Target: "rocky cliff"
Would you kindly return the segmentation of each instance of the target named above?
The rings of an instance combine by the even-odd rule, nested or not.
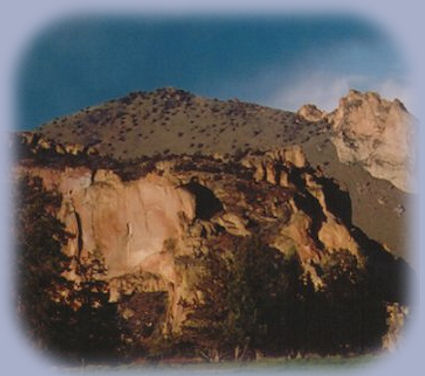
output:
[[[414,190],[415,155],[414,148],[415,130],[414,119],[399,100],[389,101],[381,98],[378,94],[370,92],[362,93],[351,90],[347,96],[341,98],[338,108],[328,115],[328,120],[332,125],[334,132],[332,139],[337,151],[340,161],[344,163],[358,163],[369,172],[372,176],[390,181],[396,187],[404,191],[410,192]]]
[[[88,279],[81,274],[81,266],[89,267],[94,257],[107,268],[92,279],[104,282],[109,303],[119,308],[120,336],[144,353],[167,353],[162,346],[176,346],[190,354],[207,354],[210,360],[232,351],[235,360],[248,351],[252,357],[262,353],[287,355],[298,351],[323,354],[358,353],[382,347],[391,347],[408,312],[404,279],[409,268],[404,261],[395,256],[398,243],[379,227],[379,213],[389,212],[391,217],[383,219],[390,234],[404,230],[392,224],[401,219],[392,206],[398,191],[372,176],[385,179],[401,189],[408,189],[405,167],[412,162],[410,117],[399,102],[386,102],[374,94],[351,92],[334,112],[326,114],[313,106],[304,106],[297,114],[281,113],[234,101],[222,106],[216,101],[207,101],[176,91],[164,90],[158,96],[133,95],[122,103],[132,107],[135,101],[147,101],[165,101],[169,116],[189,116],[199,103],[216,118],[237,113],[247,127],[264,111],[291,123],[289,133],[296,135],[289,144],[265,148],[263,139],[261,148],[248,147],[228,153],[226,143],[210,144],[205,153],[173,153],[167,148],[166,152],[142,155],[143,148],[133,149],[131,158],[106,153],[105,139],[93,140],[93,132],[101,133],[102,111],[112,114],[117,108],[92,110],[98,122],[87,138],[81,127],[81,114],[74,119],[65,119],[61,127],[50,125],[38,132],[25,132],[17,135],[18,157],[14,172],[17,177],[41,178],[44,190],[58,193],[62,201],[53,214],[64,226],[68,237],[61,250],[72,262],[62,275],[79,289]],[[81,140],[51,137],[68,123],[77,127]],[[371,203],[371,192],[379,193],[378,202]],[[403,140],[395,153],[394,139]],[[371,216],[378,230],[368,226]],[[177,112],[182,105],[187,111]],[[104,134],[113,139],[115,134]]]
[[[218,253],[235,252],[238,242],[259,237],[262,247],[268,247],[285,259],[294,258],[301,264],[300,278],[306,278],[315,291],[326,291],[329,283],[323,274],[330,257],[341,260],[351,254],[356,269],[374,280],[379,278],[387,304],[393,301],[399,304],[402,299],[396,289],[388,286],[390,280],[398,275],[382,276],[393,269],[398,262],[376,243],[373,248],[365,242],[365,235],[351,224],[350,213],[345,209],[350,199],[336,182],[311,167],[300,147],[296,146],[259,153],[246,153],[236,158],[193,156],[170,157],[157,160],[146,174],[145,161],[130,167],[139,172],[136,178],[129,178],[109,169],[69,163],[62,167],[47,167],[34,160],[25,160],[16,169],[16,174],[41,178],[46,189],[59,192],[63,200],[56,215],[72,235],[63,250],[78,265],[94,255],[103,259],[108,273],[98,277],[107,282],[110,302],[120,302],[134,295],[145,293],[165,293],[167,297],[166,314],[163,322],[159,323],[162,332],[171,335],[184,332],[184,323],[195,308],[186,302],[197,302],[201,293],[198,282],[203,270],[200,266],[188,270],[189,262],[213,250]],[[68,279],[78,281],[76,270],[72,268],[65,274]],[[379,274],[374,269],[376,265],[367,263],[371,257],[380,259]],[[124,313],[128,319],[139,313],[128,308]],[[56,157],[64,159],[67,155],[58,153]]]

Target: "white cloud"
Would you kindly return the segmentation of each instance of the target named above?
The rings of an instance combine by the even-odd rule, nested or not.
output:
[[[406,107],[410,112],[415,113],[415,105],[413,97],[411,91],[408,87],[401,84],[392,79],[388,79],[388,80],[381,82],[376,90],[379,93],[385,98],[393,100],[393,99],[397,98],[403,102]]]
[[[315,73],[308,76],[299,77],[273,93],[267,100],[267,104],[274,107],[295,111],[304,104],[311,103],[326,111],[331,111],[337,107],[339,99],[348,93],[349,89],[355,89],[363,91],[375,91],[385,98],[390,99],[399,98],[410,110],[411,102],[411,97],[406,86],[392,79],[388,79],[381,81],[377,81],[365,76],[345,75],[347,76],[333,76],[328,73],[324,74]]]

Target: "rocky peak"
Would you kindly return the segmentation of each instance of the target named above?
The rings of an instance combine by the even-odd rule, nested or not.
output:
[[[339,159],[344,163],[360,163],[372,176],[390,181],[393,185],[402,190],[408,192],[414,189],[412,184],[415,160],[413,140],[415,131],[414,119],[407,111],[403,104],[398,100],[389,101],[382,98],[376,93],[370,92],[362,93],[351,89],[347,96],[341,98],[338,108],[326,117],[331,124],[335,135],[332,140],[336,147]]]

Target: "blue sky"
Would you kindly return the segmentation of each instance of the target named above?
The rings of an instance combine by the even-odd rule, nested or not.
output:
[[[374,25],[362,20],[345,16],[292,16],[237,17],[143,18],[132,16],[77,17],[52,24],[36,35],[23,55],[17,71],[17,115],[19,129],[30,129],[57,116],[68,114],[87,106],[97,104],[137,90],[147,91],[166,86],[178,87],[199,95],[223,99],[234,98],[294,111],[304,103],[314,103],[328,111],[336,107],[338,98],[352,88],[378,91],[389,97],[398,97],[407,102],[406,66],[397,48],[387,34]]]

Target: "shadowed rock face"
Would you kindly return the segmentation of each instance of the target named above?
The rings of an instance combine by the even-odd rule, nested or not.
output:
[[[192,193],[195,198],[196,202],[196,217],[200,219],[207,220],[211,219],[214,215],[223,210],[222,204],[217,198],[212,191],[198,183],[197,178],[192,178],[191,181],[183,186],[188,192]]]
[[[413,176],[415,163],[414,146],[413,142],[415,137],[414,120],[399,100],[389,101],[383,99],[375,93],[362,93],[352,90],[347,96],[342,98],[337,109],[328,115],[328,119],[332,125],[335,135],[332,139],[337,151],[339,159],[344,163],[359,163],[374,177],[387,180],[400,189],[407,192],[414,190]]]

